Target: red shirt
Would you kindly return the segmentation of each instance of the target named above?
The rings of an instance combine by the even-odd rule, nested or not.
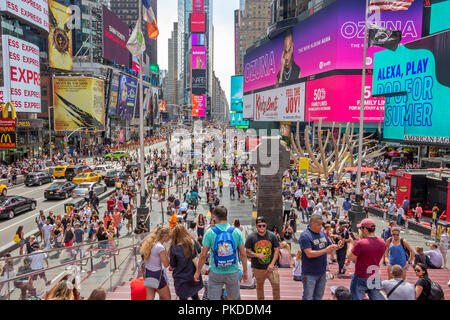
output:
[[[109,199],[107,202],[107,210],[114,210],[115,202],[115,200],[113,199]]]
[[[302,196],[300,200],[301,206],[302,208],[306,209],[308,206],[308,201],[306,197],[304,196]]]
[[[365,238],[356,242],[351,252],[357,257],[355,268],[355,275],[359,277],[367,279],[374,274],[375,267],[379,268],[379,265],[385,251],[385,244],[384,240],[378,237],[372,237],[368,238]]]

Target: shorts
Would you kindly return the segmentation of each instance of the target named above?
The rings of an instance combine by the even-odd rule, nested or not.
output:
[[[223,274],[213,272],[209,269],[208,280],[208,298],[211,300],[221,300],[222,290],[224,284],[228,299],[239,299],[240,293],[239,272]]]
[[[71,240],[63,245],[66,247],[71,247],[73,242],[73,240]]]
[[[35,281],[39,278],[38,277],[42,279],[46,277],[44,270],[43,272],[36,274],[35,273],[32,277],[32,280]],[[37,271],[39,270],[33,270],[33,272]]]
[[[145,269],[145,278],[149,278],[149,277],[158,279],[160,280],[158,290],[163,288],[167,285],[168,285],[167,279],[166,279],[164,271],[162,269],[158,271],[151,271],[147,269]],[[162,271],[164,273],[161,275]]]

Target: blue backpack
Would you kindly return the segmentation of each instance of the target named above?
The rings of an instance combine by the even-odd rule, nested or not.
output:
[[[211,228],[217,234],[215,241],[213,251],[214,260],[216,268],[222,268],[226,267],[231,266],[237,263],[237,252],[235,242],[232,234],[235,228],[233,227],[228,228],[225,232],[216,227]]]

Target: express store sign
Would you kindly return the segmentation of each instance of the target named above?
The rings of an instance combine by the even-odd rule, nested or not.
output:
[[[0,89],[0,102],[12,102],[15,108],[16,112],[41,112],[40,65],[39,48],[32,44],[12,36],[3,35],[2,39],[3,51],[3,61],[4,87]]]
[[[0,0],[0,11],[5,11],[21,20],[26,23],[34,26],[49,33],[48,0]]]

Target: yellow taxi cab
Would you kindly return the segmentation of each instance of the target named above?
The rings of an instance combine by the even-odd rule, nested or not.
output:
[[[5,196],[7,195],[7,191],[8,189],[6,185],[2,184],[0,184],[0,194],[1,196]]]
[[[58,165],[60,166],[56,166],[53,172],[54,179],[55,178],[64,178],[65,176],[65,172],[69,165]]]
[[[86,182],[97,182],[101,181],[101,175],[98,174],[94,172],[88,172],[84,173],[80,173],[73,178],[72,182],[76,184],[78,184]]]

